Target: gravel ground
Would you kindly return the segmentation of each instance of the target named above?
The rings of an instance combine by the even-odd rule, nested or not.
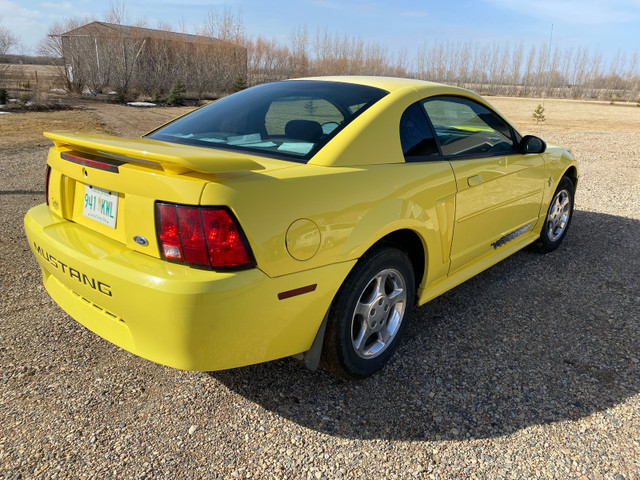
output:
[[[560,250],[545,256],[525,250],[415,311],[404,342],[388,368],[371,379],[345,383],[323,372],[311,373],[291,359],[222,372],[190,373],[163,367],[136,357],[104,341],[69,318],[47,296],[23,233],[22,218],[28,207],[42,202],[45,148],[38,146],[0,151],[0,385],[0,479],[37,478],[320,478],[640,479],[640,201],[640,137],[631,131],[548,131],[546,140],[571,146],[582,167],[574,224]]]

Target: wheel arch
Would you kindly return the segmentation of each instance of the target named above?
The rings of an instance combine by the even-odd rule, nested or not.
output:
[[[578,172],[576,167],[572,165],[563,173],[563,176],[566,176],[570,178],[574,186],[574,193],[577,188],[578,182]]]
[[[404,228],[390,233],[381,238],[370,247],[367,251],[377,247],[383,244],[387,244],[395,247],[403,251],[408,257],[412,265],[414,273],[416,292],[425,277],[427,266],[427,248],[420,236],[414,230]]]

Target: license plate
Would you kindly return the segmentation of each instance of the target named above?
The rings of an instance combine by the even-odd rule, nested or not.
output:
[[[84,201],[82,214],[86,217],[106,225],[115,229],[116,224],[118,200],[118,196],[117,192],[113,192],[89,185],[85,185]]]

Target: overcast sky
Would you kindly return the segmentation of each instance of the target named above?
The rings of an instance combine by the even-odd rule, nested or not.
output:
[[[412,56],[420,43],[439,41],[470,41],[491,44],[496,41],[527,46],[548,41],[553,23],[553,47],[586,47],[593,51],[599,51],[610,59],[618,50],[630,54],[640,47],[640,0],[471,0],[427,1],[405,0],[382,1],[354,0],[236,0],[216,1],[194,0],[129,0],[124,3],[129,20],[147,18],[149,27],[155,27],[159,21],[170,23],[177,29],[181,21],[191,33],[201,24],[210,8],[240,10],[248,34],[274,37],[286,43],[291,30],[306,24],[311,35],[319,28],[355,36],[385,45],[392,51],[406,46]],[[35,53],[35,48],[53,22],[76,16],[92,15],[101,19],[110,2],[90,0],[49,1],[29,0],[0,0],[0,24],[18,36],[27,53]]]

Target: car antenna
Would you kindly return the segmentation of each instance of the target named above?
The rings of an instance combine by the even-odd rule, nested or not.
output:
[[[543,90],[542,109],[544,113],[544,107],[548,89],[549,87],[551,77],[550,60],[551,51],[553,34],[553,22],[551,25],[551,30],[549,42],[549,46],[547,54],[547,64],[548,70],[547,75],[547,79],[544,91]],[[542,136],[542,126],[543,122],[539,122],[539,136]]]

